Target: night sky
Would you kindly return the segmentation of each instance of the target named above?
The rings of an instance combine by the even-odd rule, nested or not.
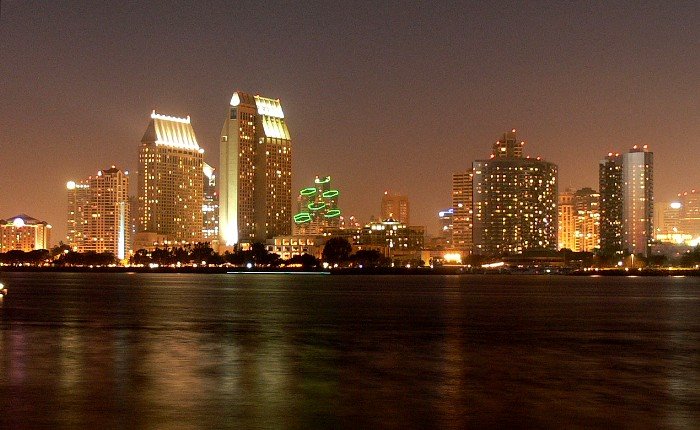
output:
[[[412,223],[436,232],[436,212],[450,206],[451,173],[469,168],[474,159],[489,157],[490,145],[505,131],[515,127],[528,155],[539,156],[560,165],[560,187],[597,187],[597,162],[609,151],[625,152],[634,144],[648,144],[655,155],[655,201],[668,201],[675,193],[700,186],[698,146],[700,142],[700,16],[698,2],[476,2],[471,7],[432,2],[310,2],[158,1],[3,1],[0,13],[0,219],[24,212],[54,225],[52,242],[64,239],[66,218],[66,181],[85,177],[113,164],[136,173],[138,148],[152,109],[168,115],[190,116],[206,161],[218,168],[218,139],[232,92],[240,90],[281,99],[293,143],[293,191],[309,185],[316,174],[330,175],[341,193],[340,208],[364,221],[379,211],[382,191],[390,189],[410,196]]]

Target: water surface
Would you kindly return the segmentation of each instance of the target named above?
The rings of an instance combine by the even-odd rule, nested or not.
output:
[[[48,273],[0,273],[0,280],[10,287],[10,295],[0,302],[0,397],[3,403],[0,428],[412,428],[555,427],[700,428],[700,278],[596,278],[525,276],[399,276],[120,274]]]

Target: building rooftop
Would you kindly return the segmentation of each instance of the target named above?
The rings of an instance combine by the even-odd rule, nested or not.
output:
[[[191,123],[190,117],[181,118],[159,114],[154,110],[150,115],[151,119],[142,139],[142,143],[154,143],[157,145],[163,145],[181,149],[200,150]]]

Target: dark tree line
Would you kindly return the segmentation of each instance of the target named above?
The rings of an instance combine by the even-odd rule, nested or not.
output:
[[[387,258],[380,252],[376,250],[359,250],[352,255],[352,246],[347,239],[340,237],[333,237],[327,241],[322,252],[323,261],[333,265],[350,265],[366,267],[383,267],[391,265],[391,260]]]
[[[0,263],[11,265],[28,264],[37,265],[51,259],[51,252],[45,249],[41,249],[39,250],[34,250],[27,252],[19,250],[11,250],[4,253],[0,253]]]
[[[130,259],[131,264],[143,264],[145,265],[153,263],[161,265],[170,265],[179,263],[184,264],[215,264],[220,264],[224,262],[221,256],[214,252],[209,243],[197,243],[193,245],[187,245],[183,247],[157,248],[150,252],[144,249],[137,250]]]

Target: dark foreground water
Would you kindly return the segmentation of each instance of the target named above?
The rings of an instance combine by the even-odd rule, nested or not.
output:
[[[0,428],[402,428],[573,428],[700,428],[700,278],[602,278],[511,276],[413,276],[72,274],[68,273],[0,273],[0,280],[10,286],[10,295],[0,302]]]

